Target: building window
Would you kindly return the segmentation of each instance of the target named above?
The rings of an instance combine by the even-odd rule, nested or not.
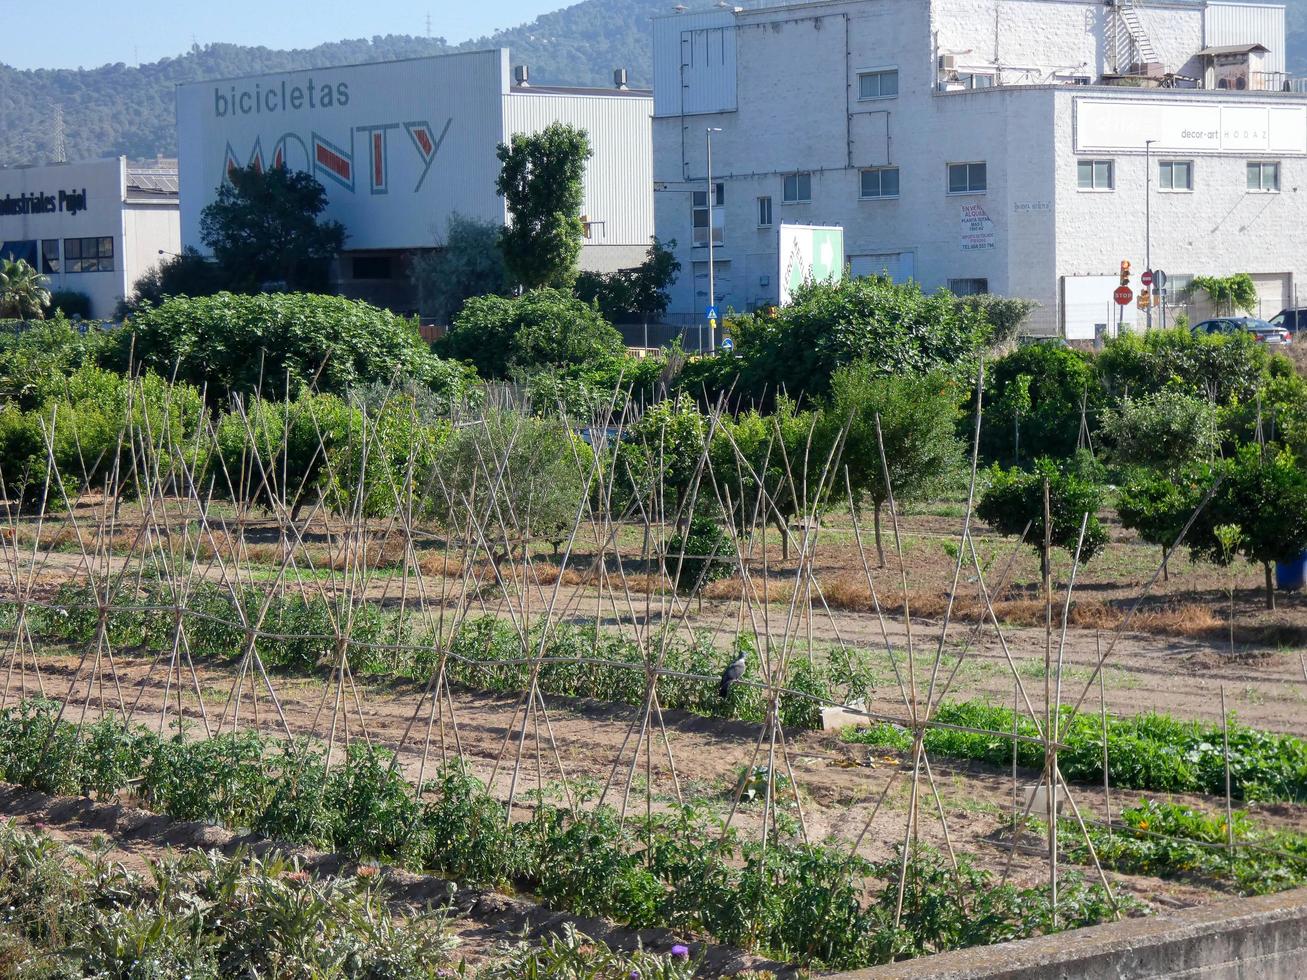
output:
[[[59,243],[57,239],[41,240],[41,272],[45,275],[53,275],[60,273],[60,256]]]
[[[948,164],[948,193],[953,194],[970,194],[983,193],[987,186],[987,165],[983,162]]]
[[[783,203],[799,203],[811,201],[811,172],[801,172],[784,176]]]
[[[1280,188],[1280,164],[1276,162],[1262,162],[1252,161],[1247,164],[1247,187],[1248,191],[1267,192],[1278,192]]]
[[[899,91],[897,69],[883,69],[858,73],[859,95],[859,100],[870,100],[888,98],[897,96]]]
[[[724,204],[724,183],[714,183],[714,202],[711,217],[708,205],[708,191],[694,191],[693,196],[693,245],[705,247],[708,243],[708,230],[711,222],[712,227],[713,245],[721,244],[723,236],[722,208]]]
[[[390,256],[357,256],[352,258],[352,278],[356,280],[387,280],[393,278],[392,260]]]
[[[1193,191],[1193,161],[1161,161],[1158,166],[1158,179],[1159,189],[1166,191]]]
[[[860,195],[862,199],[887,198],[895,198],[899,196],[899,168],[895,167],[864,169],[860,175],[861,182]]]
[[[770,196],[761,196],[757,198],[758,214],[758,225],[761,227],[770,227],[773,223],[772,200]]]
[[[952,278],[947,280],[947,289],[956,296],[967,296],[984,294],[988,293],[988,278]]]
[[[1079,160],[1077,164],[1078,188],[1082,190],[1106,191],[1114,189],[1114,169],[1112,160]]]
[[[91,238],[75,238],[65,239],[63,250],[67,273],[105,272],[114,270],[114,241],[112,237],[93,237]]]

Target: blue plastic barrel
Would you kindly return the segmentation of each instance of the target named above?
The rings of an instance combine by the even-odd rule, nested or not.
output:
[[[1276,584],[1278,589],[1285,590],[1294,590],[1303,588],[1307,581],[1307,551],[1288,561],[1276,561]]]

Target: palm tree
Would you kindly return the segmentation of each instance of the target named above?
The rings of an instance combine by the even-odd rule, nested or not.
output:
[[[51,295],[44,277],[24,260],[0,259],[0,317],[23,319],[43,319],[45,310],[51,302]]]

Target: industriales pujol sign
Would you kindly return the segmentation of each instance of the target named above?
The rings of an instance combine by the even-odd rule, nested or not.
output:
[[[23,193],[15,197],[7,193],[0,201],[0,216],[19,216],[64,213],[74,216],[87,210],[87,192],[84,188],[80,190],[61,190],[51,193]]]

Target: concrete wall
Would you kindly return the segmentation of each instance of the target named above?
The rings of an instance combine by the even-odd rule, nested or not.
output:
[[[1298,980],[1304,976],[1304,955],[1307,951],[1307,888],[1274,895],[1234,899],[1210,905],[1027,940],[945,954],[839,975],[840,980],[1086,980]]]

